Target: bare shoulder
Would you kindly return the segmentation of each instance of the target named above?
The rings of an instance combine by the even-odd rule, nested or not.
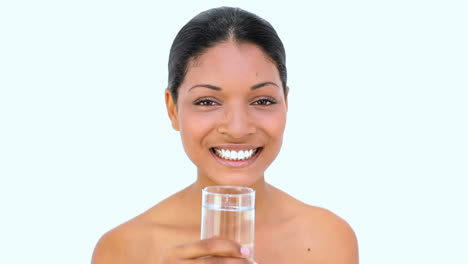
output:
[[[259,263],[299,263],[342,264],[358,264],[358,246],[356,236],[352,228],[345,220],[329,210],[320,207],[309,205],[298,200],[286,193],[278,189],[274,189],[277,200],[273,203],[277,205],[274,210],[274,214],[276,218],[281,220],[273,223],[265,228],[265,232],[259,233],[260,237],[256,238],[256,250]],[[279,252],[274,250],[271,245],[271,241],[282,241],[283,250]]]
[[[158,263],[157,259],[163,249],[169,245],[174,245],[190,239],[191,231],[174,220],[180,218],[173,213],[181,210],[176,210],[178,198],[176,194],[171,196],[134,218],[105,233],[99,240],[94,250],[92,260],[92,264],[99,264]]]
[[[98,242],[93,253],[92,264],[106,264],[111,263],[115,264],[126,263],[143,263],[143,261],[153,244],[151,236],[147,235],[148,228],[137,219],[133,219],[128,222],[121,225],[109,231],[102,236]]]
[[[338,263],[342,264],[346,263],[353,264],[358,264],[358,247],[356,235],[352,228],[345,220],[334,213],[324,208],[304,204],[302,217],[304,226],[308,229],[311,236],[305,239],[311,239],[311,246],[315,252],[320,253],[315,256],[319,258],[321,263]]]

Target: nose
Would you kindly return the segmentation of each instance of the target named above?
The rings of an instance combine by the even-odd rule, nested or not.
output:
[[[249,111],[248,106],[242,105],[237,105],[233,106],[226,106],[224,112],[224,118],[220,122],[217,129],[219,133],[227,136],[232,139],[241,139],[246,137],[246,136],[254,134],[256,131],[255,123]]]

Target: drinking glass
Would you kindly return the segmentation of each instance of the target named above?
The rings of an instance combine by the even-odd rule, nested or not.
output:
[[[250,255],[249,259],[253,262],[255,222],[255,191],[250,188],[238,186],[209,186],[202,189],[202,208],[201,231],[201,239],[211,238],[217,236],[235,241],[244,246],[250,249]]]

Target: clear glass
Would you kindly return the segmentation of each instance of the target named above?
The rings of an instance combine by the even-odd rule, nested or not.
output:
[[[211,238],[217,236],[233,240],[250,249],[250,260],[253,260],[254,246],[255,220],[255,191],[250,188],[238,186],[210,186],[202,189],[202,208],[201,231],[201,239]]]

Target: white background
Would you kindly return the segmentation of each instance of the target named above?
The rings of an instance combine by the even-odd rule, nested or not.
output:
[[[288,121],[282,153],[267,172],[267,180],[300,200],[329,209],[346,219],[353,227],[359,239],[361,263],[468,263],[468,183],[468,9],[465,1],[311,1],[303,3],[289,0],[278,3],[254,1],[1,1],[0,10],[0,263],[89,263],[95,243],[104,232],[133,217],[191,183],[195,178],[195,169],[183,152],[178,133],[171,129],[164,107],[163,93],[167,83],[167,62],[170,45],[179,29],[191,18],[203,10],[223,5],[238,6],[264,17],[276,28],[286,47],[290,89]]]

